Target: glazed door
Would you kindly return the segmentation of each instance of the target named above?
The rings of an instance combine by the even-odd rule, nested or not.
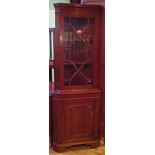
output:
[[[63,35],[64,43],[64,56],[63,54],[64,60],[64,86],[71,86],[92,85],[96,85],[96,80],[95,79],[98,73],[97,63],[98,55],[98,46],[96,41],[98,41],[97,34],[98,29],[95,27],[97,23],[97,18],[91,17],[75,17],[65,16],[64,19],[64,31]]]
[[[92,66],[93,68],[92,56],[94,40],[93,36],[94,34],[94,18],[78,17],[65,17],[64,20],[64,86],[68,86],[87,85],[92,85]]]

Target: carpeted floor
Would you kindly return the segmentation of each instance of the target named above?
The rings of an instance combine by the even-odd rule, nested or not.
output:
[[[71,147],[71,148],[66,150],[66,151],[62,153],[58,153],[54,151],[51,149],[49,155],[105,155],[105,149],[104,145],[99,146],[98,148],[94,149],[90,149],[90,147],[84,146],[79,146]]]

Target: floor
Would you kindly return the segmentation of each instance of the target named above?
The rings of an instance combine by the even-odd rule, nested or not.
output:
[[[94,149],[90,149],[90,147],[84,146],[76,146],[66,150],[66,151],[62,153],[58,153],[54,151],[51,149],[49,155],[105,155],[105,147],[103,143],[101,143],[101,144],[98,148]]]

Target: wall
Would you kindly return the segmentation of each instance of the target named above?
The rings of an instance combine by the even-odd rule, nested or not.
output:
[[[68,3],[71,1],[69,0],[49,0],[49,28],[54,28],[55,26],[55,12],[53,4],[56,3]]]

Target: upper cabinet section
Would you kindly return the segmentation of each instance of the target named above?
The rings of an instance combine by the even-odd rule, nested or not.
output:
[[[99,66],[98,66],[100,42],[100,15],[102,8],[101,6],[86,5],[76,4],[66,4],[58,3],[54,4],[56,13],[56,36],[55,63],[56,69],[55,79],[59,79],[56,82],[56,88],[62,89],[66,87],[75,86],[97,86],[98,80],[98,70]]]

